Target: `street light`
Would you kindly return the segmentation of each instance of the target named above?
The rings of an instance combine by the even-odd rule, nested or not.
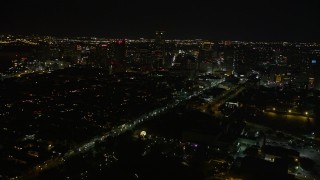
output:
[[[289,109],[288,112],[291,113],[292,111],[293,110]]]
[[[140,137],[144,138],[147,134],[146,131],[141,131],[140,133]]]
[[[277,108],[273,107],[273,111],[277,110],[275,109]]]
[[[306,112],[305,113],[306,117],[307,115],[307,122],[310,123],[310,119],[308,114],[310,113]]]

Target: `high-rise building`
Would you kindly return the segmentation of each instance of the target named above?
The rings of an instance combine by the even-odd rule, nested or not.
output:
[[[155,36],[156,34],[155,40],[156,48],[163,48],[163,47],[165,44],[165,33],[166,35],[165,31],[156,31],[156,32]]]
[[[95,58],[98,64],[106,67],[107,66],[110,64],[111,59],[113,55],[112,50],[110,44],[104,43],[99,45],[98,45],[95,52]]]
[[[211,62],[213,59],[213,47],[212,49],[213,43],[209,42],[204,42],[201,46],[199,53],[199,57],[198,58],[200,62],[204,62],[206,61]]]
[[[319,86],[319,80],[320,76],[319,69],[320,65],[319,64],[318,59],[317,57],[313,57],[313,59],[312,57],[309,63],[310,67],[309,76],[308,84],[309,88],[314,88]]]
[[[165,40],[165,31],[156,31],[155,36],[155,44],[154,51],[153,53],[155,58],[155,62],[153,64],[155,68],[159,68],[164,66],[166,64],[165,61],[166,56],[165,45],[166,45]]]
[[[125,40],[117,40],[114,45],[114,58],[117,60],[124,60],[126,53],[126,44]]]
[[[211,72],[213,71],[214,57],[215,56],[214,54],[213,47],[212,49],[213,43],[211,42],[203,42],[201,45],[199,52],[198,59],[197,69],[201,72]]]

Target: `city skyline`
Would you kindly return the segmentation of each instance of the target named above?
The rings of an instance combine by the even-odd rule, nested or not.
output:
[[[272,1],[265,1],[257,2],[253,1],[237,2],[231,1],[210,3],[203,1],[199,1],[193,4],[180,2],[157,1],[157,2],[138,1],[134,2],[116,1],[101,2],[95,1],[70,1],[42,2],[35,0],[27,2],[22,2],[17,1],[5,1],[0,14],[4,19],[1,33],[52,35],[61,36],[94,36],[112,38],[153,38],[155,30],[163,30],[167,32],[167,39],[192,39],[197,38],[213,40],[237,40],[260,41],[285,41],[320,42],[319,26],[317,22],[316,8],[319,7],[319,2],[313,1],[304,2],[300,1],[284,1],[280,2]]]

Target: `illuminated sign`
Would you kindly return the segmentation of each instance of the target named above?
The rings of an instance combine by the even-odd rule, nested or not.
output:
[[[311,62],[312,64],[316,64],[317,62],[317,60],[312,60]]]

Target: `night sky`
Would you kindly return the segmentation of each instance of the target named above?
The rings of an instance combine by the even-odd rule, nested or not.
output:
[[[276,40],[293,41],[311,41],[320,42],[320,0],[237,0],[233,1],[229,0],[221,0],[217,2],[213,0],[199,0],[193,1],[165,0],[161,1],[157,0],[98,0],[22,0],[1,0],[0,12],[1,18],[0,33],[29,34],[68,36],[97,36],[110,38],[115,37],[137,38],[141,37],[152,38],[155,30],[162,30],[167,31],[167,38],[177,38],[186,39],[201,38],[213,40],[220,40],[224,39],[237,40],[265,40],[272,41]]]

